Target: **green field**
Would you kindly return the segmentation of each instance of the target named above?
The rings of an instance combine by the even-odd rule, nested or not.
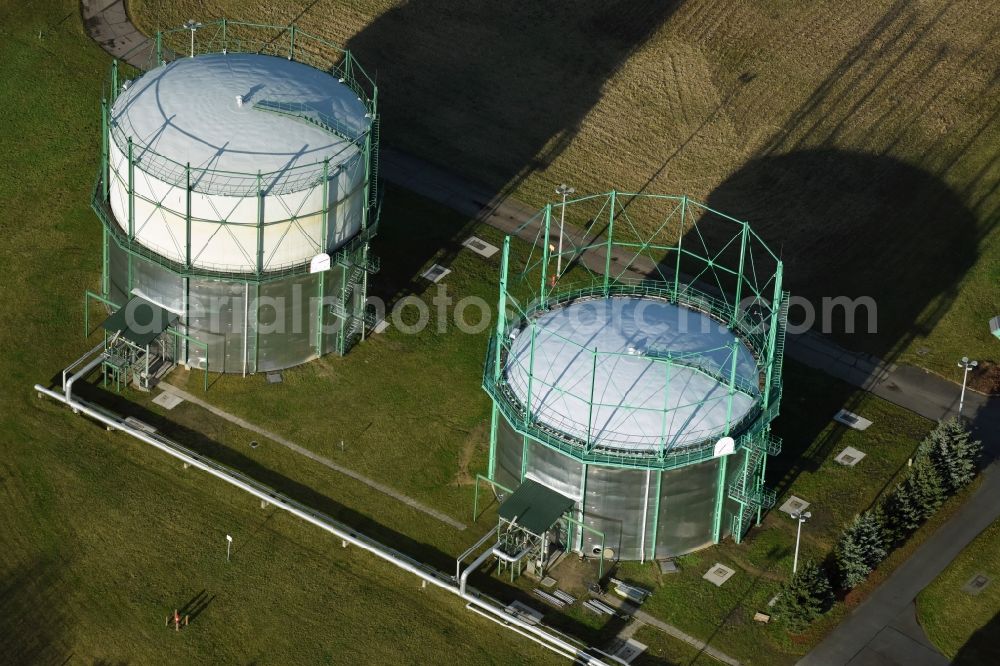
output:
[[[1000,613],[1000,587],[996,584],[1000,576],[1000,522],[995,522],[972,541],[962,552],[917,598],[918,619],[928,636],[941,652],[958,665],[998,663],[1000,653],[995,634]],[[977,575],[985,575],[990,581],[985,589],[975,596],[961,589]]]
[[[237,662],[536,663],[550,657],[528,641],[474,616],[442,591],[421,590],[416,580],[318,531],[177,463],[120,434],[110,434],[31,392],[89,346],[82,338],[82,290],[96,288],[100,271],[99,224],[87,206],[99,148],[98,98],[108,59],[82,32],[76,2],[29,4],[0,0],[4,159],[9,167],[0,171],[0,265],[6,267],[7,306],[0,336],[5,351],[0,364],[9,387],[0,394],[0,482],[8,508],[0,519],[1,659],[5,662]],[[344,359],[328,358],[285,372],[282,385],[266,385],[262,377],[215,379],[205,399],[471,525],[461,532],[270,442],[251,450],[249,440],[259,438],[186,404],[167,414],[133,391],[115,404],[159,426],[174,438],[439,567],[480,536],[489,520],[471,524],[472,476],[485,468],[487,399],[479,387],[486,335],[438,334],[433,324],[424,334],[409,337],[393,329],[362,344]],[[701,63],[703,93],[727,81],[705,63],[742,63],[730,40],[722,56],[677,38],[693,27],[714,22],[718,41],[732,21],[772,5],[719,2],[711,7],[681,6],[635,52],[624,46],[638,35],[608,31],[623,60],[608,71],[596,68],[601,84],[566,140],[522,174],[512,168],[541,138],[530,135],[523,145],[496,140],[496,131],[521,118],[479,117],[467,106],[484,93],[482,83],[459,92],[443,85],[444,59],[463,55],[428,50],[447,28],[462,42],[467,15],[428,5],[437,20],[394,69],[377,63],[384,96],[417,104],[428,83],[403,73],[422,70],[451,100],[447,118],[455,133],[442,133],[386,106],[387,139],[538,202],[553,181],[571,178],[578,188],[641,187],[638,177],[664,146],[677,146],[682,129],[665,118],[699,119],[691,107],[665,105],[676,91],[667,68],[663,55],[684,52]],[[816,505],[803,537],[804,556],[824,557],[842,525],[885,490],[930,424],[921,418],[789,362],[783,415],[776,426],[786,450],[770,467],[771,483]],[[741,547],[728,543],[682,559],[682,574],[665,579],[650,565],[624,565],[621,574],[657,590],[645,609],[750,664],[788,663],[808,649],[845,607],[800,640],[751,621],[790,570],[794,534],[788,518],[774,511]],[[384,260],[375,293],[409,290],[418,265],[446,258],[454,273],[446,279],[452,297],[475,295],[494,300],[497,264],[456,248],[471,226],[467,219],[398,189],[388,188],[376,250]],[[749,96],[741,90],[721,101],[652,187],[708,195],[729,174],[747,143],[765,141],[778,100]],[[995,304],[985,258],[977,259],[964,281],[964,310],[949,309],[927,333],[939,347],[925,358],[944,363],[961,343],[963,351],[982,344],[969,303],[978,301],[984,312]],[[413,1],[400,17],[362,3],[349,10],[319,2],[300,17],[303,25],[349,44],[380,21],[392,26],[424,4]],[[209,604],[180,637],[162,626],[165,614],[201,594]],[[843,405],[876,421],[864,435],[830,424],[830,415]],[[244,5],[259,20],[289,21],[303,8],[263,1]],[[738,576],[719,591],[699,577],[716,560],[735,566]],[[651,658],[688,662],[686,647],[655,633]],[[955,171],[992,173],[978,161],[995,126],[988,126]],[[967,112],[951,88],[957,134],[941,140],[946,149],[982,117]],[[598,642],[609,636],[582,614],[556,622]],[[870,453],[857,469],[842,469],[830,460],[847,444]],[[820,74],[788,71],[784,85],[796,91]],[[761,71],[742,86],[777,85],[774,72]],[[177,373],[170,380],[199,393],[200,377]],[[493,54],[499,63],[518,46],[527,58],[535,52],[516,41]],[[146,0],[138,17],[173,18]],[[654,142],[639,135],[643,123],[662,123]],[[725,119],[742,138],[730,144],[717,125]],[[736,102],[759,110],[760,124],[737,113]],[[226,533],[236,538],[233,563],[224,562]],[[631,99],[646,112],[629,115],[616,99]],[[176,2],[172,11],[185,18],[194,5]],[[796,62],[783,51],[770,53],[780,65]],[[435,289],[419,286],[416,294],[430,303]],[[826,24],[815,17],[809,33],[824,34]],[[743,11],[734,18],[715,12],[730,5]],[[568,65],[548,60],[549,78]],[[474,77],[482,61],[472,58],[465,76]],[[543,113],[540,100],[517,113]],[[494,230],[476,229],[480,236],[499,240]],[[766,58],[764,51],[747,51],[743,58]],[[899,126],[891,110],[885,132]],[[940,67],[956,66],[947,50]],[[485,135],[474,123],[496,123]],[[476,163],[476,150],[492,155]]]
[[[814,301],[826,296],[873,297],[878,305],[878,333],[846,335],[837,321],[833,330],[847,347],[916,363],[956,378],[956,358],[998,359],[986,322],[999,313],[1000,245],[997,241],[1000,124],[994,62],[1000,49],[1000,13],[990,0],[968,2],[885,0],[845,4],[836,0],[797,3],[780,0],[720,0],[700,2],[577,1],[568,13],[550,3],[521,3],[361,0],[132,0],[132,15],[146,30],[180,25],[185,19],[226,16],[267,23],[296,23],[303,29],[346,45],[379,81],[383,141],[471,177],[498,192],[511,192],[534,206],[552,199],[554,185],[566,181],[582,192],[618,190],[684,193],[749,222],[785,259],[787,288]]]

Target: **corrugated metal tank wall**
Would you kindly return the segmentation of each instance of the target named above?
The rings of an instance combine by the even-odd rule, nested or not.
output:
[[[514,490],[520,483],[523,464],[524,475],[576,500],[577,519],[581,508],[581,490],[585,488],[583,520],[587,526],[605,533],[605,547],[614,551],[614,558],[630,560],[671,557],[694,551],[712,544],[720,459],[714,459],[677,469],[662,471],[608,467],[595,464],[586,464],[586,481],[584,486],[584,465],[570,457],[530,439],[524,447],[525,438],[498,416],[495,481]],[[597,554],[601,545],[600,538],[585,530],[581,539],[579,532],[572,538],[571,549],[587,555]],[[738,505],[727,497],[724,501],[720,539],[729,536],[732,516]],[[744,454],[737,453],[727,457],[726,482],[727,487],[740,472]],[[659,489],[659,516],[656,515],[658,485]],[[522,460],[525,449],[528,455],[526,463]]]
[[[259,284],[194,277],[187,278],[187,303],[190,314],[188,335],[208,345],[209,370],[242,373],[246,359],[246,373],[276,370],[293,366],[316,358],[316,325],[320,274],[304,274]],[[108,265],[111,301],[124,304],[132,294],[140,293],[146,298],[176,312],[185,311],[185,279],[148,259],[132,256],[132,289],[128,289],[129,255],[113,242],[109,242]],[[339,332],[338,320],[323,308],[323,349],[326,354],[336,348]],[[344,274],[338,267],[326,272],[324,291],[329,300],[340,293]],[[190,345],[187,360],[192,367],[201,367],[206,353],[201,347]],[[249,325],[245,326],[244,314],[249,313]],[[249,309],[245,299],[248,295],[250,300]]]

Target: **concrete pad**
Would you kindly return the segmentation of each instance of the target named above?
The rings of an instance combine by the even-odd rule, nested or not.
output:
[[[844,466],[853,467],[857,465],[860,460],[867,456],[865,453],[852,447],[847,447],[833,459],[836,462]]]
[[[378,334],[384,332],[388,328],[389,324],[388,320],[382,319],[374,325],[373,330],[373,334]]]
[[[863,431],[872,425],[871,421],[842,408],[833,418],[837,422],[852,428],[856,430]]]
[[[545,576],[540,582],[541,586],[547,588],[551,588],[557,584],[557,580],[549,576]]]
[[[679,570],[674,560],[659,560],[659,566],[661,574],[670,574],[677,573]]]
[[[282,383],[283,379],[281,372],[270,372],[266,374],[266,382],[269,384],[278,384]]]
[[[720,563],[716,563],[703,575],[703,579],[707,580],[720,587],[735,574],[735,570]]]
[[[794,513],[803,511],[809,507],[810,503],[802,499],[792,495],[778,510],[785,513],[790,516]]]
[[[626,663],[630,663],[647,650],[647,646],[629,637],[625,642],[613,655]]]
[[[489,258],[499,252],[499,248],[491,244],[476,236],[472,236],[463,241],[462,245],[485,258]]]
[[[152,402],[168,410],[171,410],[183,402],[182,398],[170,392],[162,392],[153,399]]]
[[[451,270],[437,264],[433,264],[428,270],[421,274],[421,277],[433,283],[437,283],[446,276],[452,272]]]

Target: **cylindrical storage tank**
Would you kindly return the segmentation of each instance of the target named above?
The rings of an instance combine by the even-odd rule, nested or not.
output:
[[[113,69],[111,98],[105,109],[104,161],[94,206],[106,227],[104,294],[117,304],[137,294],[181,315],[179,329],[197,342],[185,345],[180,361],[214,371],[249,372],[286,368],[331,351],[342,353],[364,332],[367,277],[377,266],[367,249],[375,230],[377,123],[375,87],[349,54],[325,42],[310,48],[309,38],[290,29],[286,57],[239,50],[256,45],[247,39],[219,38],[240,28],[244,34],[258,26],[219,22],[209,49],[199,41],[196,55],[162,62],[133,78]],[[315,55],[319,46],[337,60],[318,70]],[[296,54],[308,54],[310,64],[297,61]]]
[[[636,248],[655,248],[667,258],[678,252],[690,226],[669,242],[609,231],[606,238],[577,240],[559,262],[549,208],[540,217],[540,247],[518,272],[505,245],[500,305],[504,313],[490,347],[484,385],[494,404],[489,476],[501,489],[512,490],[529,478],[573,499],[575,515],[565,547],[589,557],[605,553],[616,559],[639,560],[676,556],[710,545],[732,534],[739,539],[774,499],[763,484],[766,457],[778,450],[768,426],[777,413],[785,297],[780,288],[780,261],[764,284],[741,285],[734,294],[708,293],[706,284],[677,270],[648,279],[595,274],[579,269],[585,252],[595,259],[591,265],[611,265],[599,256],[610,252],[618,265],[637,266]],[[747,242],[741,266],[754,246],[744,222],[733,230],[737,242]],[[711,268],[721,268],[718,254],[705,252]],[[609,215],[625,195],[612,194]],[[680,197],[686,216],[695,203]],[[532,294],[524,291],[531,283],[539,285]],[[577,266],[561,273],[560,266]]]

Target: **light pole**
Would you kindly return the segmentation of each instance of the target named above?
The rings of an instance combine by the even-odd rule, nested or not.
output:
[[[231,545],[233,540],[231,535],[226,534],[227,546],[227,562],[231,561],[230,560]]]
[[[811,512],[792,512],[791,517],[798,522],[797,529],[796,543],[793,562],[793,577],[797,571],[797,563],[798,559],[800,542],[802,525],[811,517]]]
[[[557,254],[557,267],[556,274],[557,280],[561,275],[561,269],[563,245],[563,241],[565,214],[565,209],[567,196],[575,193],[575,189],[567,186],[565,183],[556,188],[556,193],[562,197],[562,206],[560,220],[560,231]]]
[[[191,32],[190,43],[190,57],[193,58],[195,54],[195,46],[194,42],[195,38],[195,32],[202,27],[203,24],[192,19],[189,19],[184,25],[183,27]]]
[[[964,369],[962,387],[960,397],[960,401],[958,409],[958,416],[961,417],[964,405],[964,400],[966,389],[967,379],[969,371],[977,366],[978,362],[967,357],[963,357],[958,363],[958,367]]]

